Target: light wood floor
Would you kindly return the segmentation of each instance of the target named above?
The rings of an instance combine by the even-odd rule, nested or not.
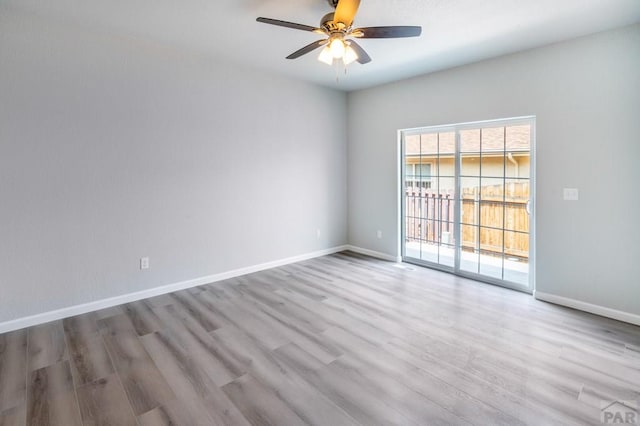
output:
[[[0,335],[0,425],[161,425],[266,424],[273,425],[475,424],[479,425],[520,424],[599,424],[601,400],[640,400],[640,328],[540,302],[527,295],[412,266],[403,267],[350,253],[342,253]]]

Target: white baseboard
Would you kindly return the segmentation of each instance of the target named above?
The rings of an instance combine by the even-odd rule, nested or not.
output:
[[[360,254],[366,255],[380,259],[389,261],[394,262],[400,262],[402,261],[401,257],[398,257],[384,253],[371,250],[351,245],[347,245],[347,249]]]
[[[229,271],[149,289],[108,298],[34,315],[0,323],[0,333],[8,332],[69,317],[115,306],[181,290],[211,283],[281,266],[352,249],[349,245],[344,245],[264,263]]]
[[[104,299],[86,303],[0,323],[0,334],[44,323],[90,312],[173,292],[240,276],[310,259],[348,250],[373,257],[393,262],[401,262],[402,258],[388,254],[350,245],[344,245],[255,265],[198,278]],[[533,295],[536,299],[564,306],[629,323],[640,326],[640,315],[634,314],[547,293],[535,291]]]
[[[536,299],[568,307],[587,312],[609,318],[629,323],[636,325],[640,325],[640,315],[630,313],[609,308],[573,299],[537,291],[533,293]]]

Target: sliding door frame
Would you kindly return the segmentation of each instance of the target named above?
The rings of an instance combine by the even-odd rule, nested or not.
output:
[[[399,231],[398,252],[403,262],[410,263],[455,274],[459,276],[500,286],[531,294],[535,292],[536,210],[536,116],[523,116],[513,118],[501,119],[404,129],[398,131],[398,207],[398,227]],[[461,270],[460,263],[462,249],[461,238],[461,217],[462,203],[460,198],[462,162],[460,132],[466,130],[518,125],[531,124],[530,157],[530,166],[529,181],[530,185],[529,222],[529,269],[527,286],[504,280],[494,278],[484,275]],[[405,140],[406,136],[422,134],[427,133],[434,133],[455,132],[455,189],[456,199],[454,213],[455,251],[453,267],[411,257],[407,257],[406,253],[405,198],[406,190],[405,167]]]

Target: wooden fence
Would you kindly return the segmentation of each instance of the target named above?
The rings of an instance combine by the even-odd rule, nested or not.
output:
[[[528,259],[529,247],[529,216],[527,212],[527,204],[530,197],[530,187],[528,182],[489,186],[466,188],[462,190],[461,228],[462,248],[469,251],[478,250],[484,253],[502,253],[503,243],[505,253],[509,256]],[[408,188],[405,200],[405,236],[408,242],[419,241],[436,244],[447,244],[454,245],[454,213],[456,197],[453,191],[442,191],[438,193],[430,189]]]

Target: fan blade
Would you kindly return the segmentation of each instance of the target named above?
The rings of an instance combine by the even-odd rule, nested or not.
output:
[[[259,22],[279,26],[300,30],[314,32],[318,32],[319,30],[322,34],[324,31],[318,28],[302,24],[295,23],[279,20],[268,18],[260,17],[256,19],[258,23]]]
[[[385,26],[383,27],[372,27],[358,28],[352,31],[352,36],[359,38],[394,38],[415,37],[420,36],[422,30],[420,26]]]
[[[316,41],[300,49],[286,57],[286,59],[295,59],[308,53],[318,48],[327,44],[328,43],[328,39],[324,39],[322,40]]]
[[[365,64],[371,62],[371,59],[364,49],[357,43],[353,40],[349,40],[349,44],[354,50],[358,56],[357,62],[361,64]]]
[[[355,16],[359,8],[360,0],[339,0],[336,9],[334,16],[334,22],[340,22],[344,24],[347,28],[351,26],[353,22]]]

